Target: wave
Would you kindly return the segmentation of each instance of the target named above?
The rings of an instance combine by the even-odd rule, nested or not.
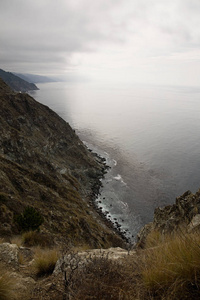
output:
[[[117,166],[117,162],[114,158],[113,161],[114,166]]]
[[[117,176],[113,177],[115,180],[119,181],[123,184],[127,186],[127,185],[124,181],[121,175],[119,173]]]

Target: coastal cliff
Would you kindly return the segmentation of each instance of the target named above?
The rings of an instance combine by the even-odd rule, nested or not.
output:
[[[21,78],[10,72],[7,72],[1,69],[0,70],[0,78],[4,80],[4,81],[11,89],[15,91],[26,92],[32,90],[38,90],[38,87],[33,83],[31,83],[22,78]]]
[[[14,92],[0,79],[0,104],[1,108],[0,127],[0,236],[10,236],[20,232],[15,221],[15,216],[23,212],[26,207],[31,206],[38,210],[45,219],[40,231],[53,242],[57,240],[73,244],[84,243],[96,247],[106,247],[123,244],[121,238],[108,226],[104,222],[93,207],[93,201],[97,194],[100,186],[100,179],[104,174],[106,168],[103,159],[92,153],[86,148],[69,124],[67,123],[48,107],[39,103],[27,94]]]

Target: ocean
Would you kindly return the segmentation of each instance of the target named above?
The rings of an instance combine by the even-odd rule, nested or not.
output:
[[[175,198],[188,190],[196,192],[200,187],[200,87],[147,86],[138,85],[126,86],[114,86],[102,84],[71,82],[55,82],[51,83],[36,84],[41,89],[30,93],[36,100],[48,106],[56,112],[73,127],[84,143],[91,149],[106,158],[107,163],[111,168],[103,180],[103,186],[101,193],[96,201],[98,206],[102,208],[108,218],[126,234],[133,242],[139,230],[143,225],[153,220],[154,209],[158,206],[162,207],[175,202]]]

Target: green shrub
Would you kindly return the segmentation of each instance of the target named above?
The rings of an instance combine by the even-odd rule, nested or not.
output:
[[[20,228],[22,231],[39,230],[40,225],[42,224],[44,220],[42,216],[35,208],[29,206],[25,208],[24,212],[16,217],[16,221],[20,227]]]

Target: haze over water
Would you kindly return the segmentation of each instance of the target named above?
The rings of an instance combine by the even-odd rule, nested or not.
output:
[[[109,211],[108,217],[122,225],[122,230],[129,229],[128,236],[135,236],[141,226],[152,220],[155,207],[174,203],[176,197],[182,194],[189,189],[194,193],[200,186],[200,88],[184,87],[131,86],[124,87],[104,85],[89,83],[69,83],[54,83],[38,84],[40,90],[31,93],[35,99],[53,109],[74,128],[83,141],[91,148],[105,157],[111,168],[103,182],[104,187],[97,201],[104,211]]]

